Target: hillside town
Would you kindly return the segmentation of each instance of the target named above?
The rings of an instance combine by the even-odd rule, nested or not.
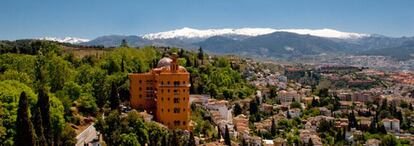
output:
[[[214,99],[207,95],[191,95],[191,103],[207,111],[213,124],[217,126],[221,134],[228,132],[232,140],[232,145],[279,146],[290,145],[359,145],[374,146],[386,143],[394,143],[398,140],[407,145],[414,144],[413,126],[411,122],[413,114],[414,82],[414,74],[402,72],[385,72],[372,69],[349,66],[328,65],[314,66],[299,65],[295,66],[281,66],[279,71],[274,68],[265,68],[254,61],[248,60],[244,75],[250,84],[254,85],[257,90],[255,95],[250,98],[231,101],[223,99]],[[218,145],[221,140],[205,143],[205,137],[199,137],[197,143],[205,145]],[[385,134],[387,139],[378,135]]]

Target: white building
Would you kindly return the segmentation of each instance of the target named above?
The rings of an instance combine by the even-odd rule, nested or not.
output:
[[[100,146],[99,141],[99,137],[98,133],[95,128],[94,125],[94,123],[91,123],[89,127],[88,127],[75,137],[77,141],[76,146],[86,146],[84,145],[93,146]]]
[[[214,110],[219,112],[219,113],[222,118],[230,123],[232,123],[233,118],[232,117],[232,108],[227,106],[228,102],[229,101],[222,100],[218,101],[213,99],[211,101],[210,99],[206,105],[206,108],[210,110]]]
[[[277,98],[282,102],[280,103],[291,102],[294,100],[300,102],[301,100],[300,95],[296,92],[298,91],[293,90],[289,91],[281,90],[283,91],[279,91],[278,94]]]
[[[387,119],[383,119],[382,121],[386,130],[388,131],[386,132],[399,132],[400,130],[400,120],[393,118],[395,119],[391,119],[385,118]]]

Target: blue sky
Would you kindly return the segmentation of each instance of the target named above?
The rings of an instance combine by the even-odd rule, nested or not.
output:
[[[253,27],[286,28],[330,28],[343,31],[380,34],[397,37],[404,36],[414,36],[414,0],[408,0],[282,0],[205,0],[126,0],[8,0],[2,0],[0,6],[0,39],[18,39],[50,36],[51,37],[60,37],[71,36],[92,39],[99,36],[112,34],[131,35],[139,35],[151,32],[156,32],[188,27],[201,29],[206,28],[230,28]]]

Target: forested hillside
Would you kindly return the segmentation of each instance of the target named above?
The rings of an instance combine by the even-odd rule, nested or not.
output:
[[[26,141],[35,145],[75,145],[76,128],[88,122],[95,121],[97,129],[103,133],[104,140],[110,145],[119,144],[129,145],[142,144],[154,144],[171,141],[188,142],[187,140],[180,140],[175,132],[169,132],[152,122],[146,123],[134,112],[129,112],[127,117],[120,118],[120,113],[117,107],[120,103],[127,103],[129,99],[129,86],[128,73],[137,72],[146,72],[155,66],[160,58],[165,57],[174,52],[179,55],[180,64],[186,67],[191,74],[191,94],[208,94],[216,98],[244,98],[250,96],[254,90],[246,84],[240,73],[243,69],[243,64],[240,60],[236,62],[227,57],[210,57],[201,49],[197,52],[187,51],[182,49],[145,47],[141,48],[131,48],[124,44],[119,48],[104,50],[97,48],[80,49],[75,46],[70,46],[53,42],[32,40],[24,40],[20,41],[9,41],[0,43],[0,139],[4,145],[16,145],[16,138],[28,137],[34,140]],[[107,116],[104,121],[102,115]]]

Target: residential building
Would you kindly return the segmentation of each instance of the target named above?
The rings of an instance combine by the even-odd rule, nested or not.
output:
[[[393,118],[395,119],[391,119],[385,118],[387,119],[383,119],[382,122],[384,126],[388,133],[389,132],[399,132],[400,130],[400,120]]]

